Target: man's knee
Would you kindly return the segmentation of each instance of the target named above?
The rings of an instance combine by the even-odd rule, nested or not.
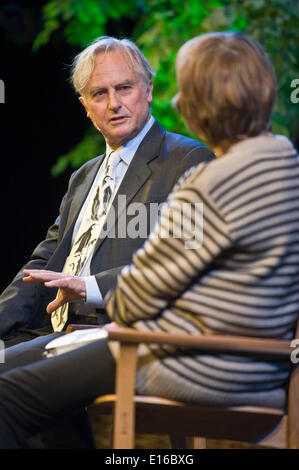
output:
[[[8,347],[4,342],[4,361],[0,365],[0,374],[1,374],[15,368],[24,366],[43,359],[43,356],[45,345],[57,336],[57,332],[52,334],[43,336],[35,337],[34,339],[13,345],[14,346]]]

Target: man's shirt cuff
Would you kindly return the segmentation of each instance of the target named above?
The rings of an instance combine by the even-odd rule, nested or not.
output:
[[[103,297],[101,293],[97,282],[95,276],[91,275],[93,276],[84,276],[81,278],[85,281],[86,289],[86,299],[85,303],[86,307],[95,308],[103,308],[104,304]]]

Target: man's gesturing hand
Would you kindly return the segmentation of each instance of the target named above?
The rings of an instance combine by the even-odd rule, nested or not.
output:
[[[22,280],[26,282],[44,282],[45,286],[50,288],[55,287],[59,289],[59,296],[47,305],[47,312],[50,314],[58,308],[68,302],[80,299],[86,299],[86,290],[85,281],[81,278],[77,276],[45,270],[30,270],[24,269],[23,272],[27,275]]]

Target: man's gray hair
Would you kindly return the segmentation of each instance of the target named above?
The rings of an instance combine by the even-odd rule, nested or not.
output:
[[[118,39],[108,36],[104,36],[98,38],[74,58],[72,66],[71,80],[74,88],[80,95],[84,94],[84,89],[94,69],[95,56],[99,53],[106,53],[112,51],[120,51],[128,61],[128,64],[131,65],[135,72],[140,74],[147,88],[152,79],[155,75],[148,61],[136,45],[130,39]]]

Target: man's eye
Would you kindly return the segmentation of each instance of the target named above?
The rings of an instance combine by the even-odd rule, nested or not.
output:
[[[105,93],[105,91],[101,90],[95,90],[91,93],[92,97],[93,98],[100,97],[104,95]]]

